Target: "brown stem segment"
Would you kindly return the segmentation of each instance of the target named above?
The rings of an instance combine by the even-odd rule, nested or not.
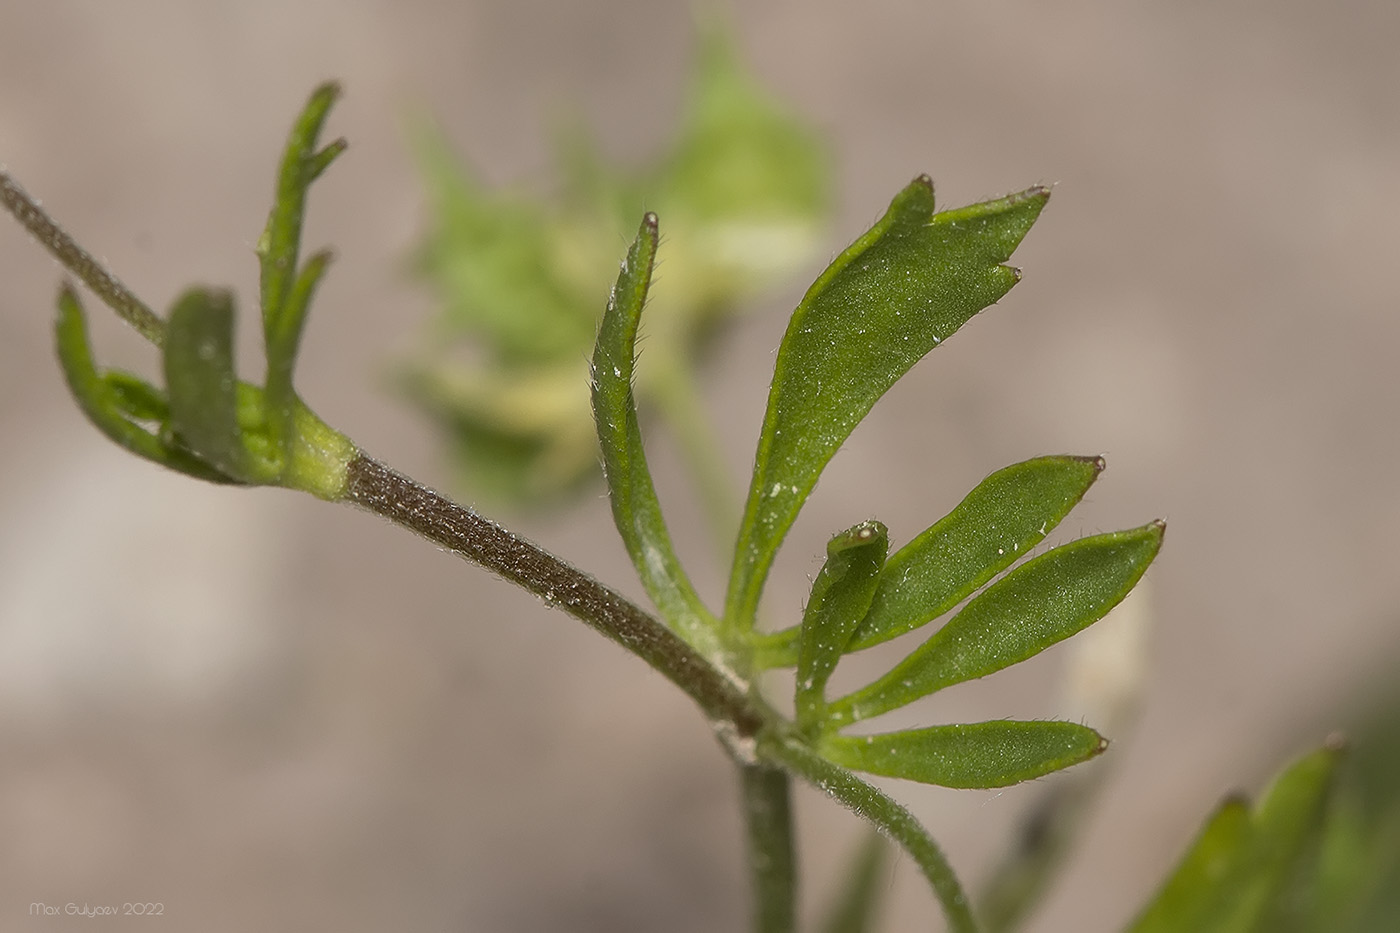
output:
[[[47,214],[36,200],[32,198],[6,173],[0,171],[0,202],[62,265],[75,274],[96,294],[144,337],[157,347],[163,346],[165,327],[163,320],[83,248]]]
[[[580,570],[469,509],[362,453],[349,463],[344,499],[394,522],[532,592],[574,616],[646,661],[691,696],[712,720],[731,724],[741,737],[754,736],[763,726],[766,719],[742,689],[667,627],[633,603]]]

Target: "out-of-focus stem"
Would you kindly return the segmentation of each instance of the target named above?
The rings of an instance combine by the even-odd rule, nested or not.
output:
[[[165,337],[165,322],[148,306],[138,298],[115,276],[86,251],[43,210],[38,201],[32,198],[6,173],[0,171],[0,203],[66,268],[76,275],[122,318],[157,348],[163,346]]]

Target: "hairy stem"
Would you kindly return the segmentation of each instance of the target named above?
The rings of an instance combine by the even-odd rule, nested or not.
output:
[[[165,325],[163,320],[75,241],[70,235],[54,222],[38,203],[19,187],[7,173],[0,172],[0,203],[65,267],[76,275],[122,318],[157,348],[164,345]]]
[[[636,654],[691,696],[711,720],[723,723],[743,737],[753,736],[765,723],[765,714],[749,699],[742,685],[727,676],[647,612],[577,568],[474,512],[361,453],[349,463],[344,499],[384,517],[540,596]]]
[[[915,861],[931,885],[943,908],[950,930],[954,933],[976,933],[978,927],[971,910],[968,898],[942,850],[908,810],[878,789],[862,780],[846,769],[828,761],[797,740],[787,737],[762,743],[759,750],[767,757],[780,762],[865,819],[877,826],[902,846]]]
[[[747,830],[750,873],[754,889],[754,917],[752,929],[757,933],[792,933],[795,929],[796,873],[790,795],[790,778],[786,771],[767,765],[740,762],[739,767]]]

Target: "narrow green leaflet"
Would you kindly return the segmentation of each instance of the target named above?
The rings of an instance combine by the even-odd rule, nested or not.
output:
[[[935,214],[932,182],[922,175],[897,195],[883,218],[844,252],[818,277],[794,313],[779,351],[725,604],[727,624],[744,631],[752,626],[761,590],[778,548],[827,462],[876,401],[916,362],[979,311],[1002,297],[1018,280],[1019,272],[1003,265],[1047,202],[1049,190],[1041,186],[995,201]]]
[[[1293,928],[1300,918],[1294,910],[1305,903],[1311,880],[1303,876],[1311,867],[1324,830],[1325,814],[1341,749],[1328,747],[1307,755],[1279,776],[1253,814],[1242,799],[1228,799],[1214,814],[1161,890],[1132,926],[1129,933],[1270,933]]]
[[[267,335],[266,350],[267,362],[266,389],[267,401],[278,427],[277,432],[287,443],[291,433],[285,429],[295,398],[292,382],[293,371],[312,298],[331,261],[331,254],[327,251],[320,251],[310,257],[295,280],[280,314]]]
[[[946,725],[867,736],[829,736],[822,740],[818,749],[827,759],[853,770],[954,788],[987,788],[1007,786],[1042,776],[1092,758],[1106,749],[1108,742],[1092,729],[1070,722],[993,721],[973,724]]]
[[[592,363],[592,403],[615,522],[643,584],[665,618],[673,621],[693,644],[711,645],[715,625],[675,556],[646,461],[632,390],[636,337],[653,270],[658,237],[657,217],[649,213],[644,217],[638,235],[628,253],[600,326]]]
[[[852,649],[865,648],[911,631],[947,612],[1033,548],[1077,504],[1105,466],[1100,457],[1052,456],[1034,459],[1007,467],[986,478],[950,513],[891,557],[868,614],[852,638]]]
[[[911,631],[947,612],[996,575],[1027,554],[1077,504],[1105,466],[1100,457],[1047,456],[1005,467],[985,478],[954,510],[889,557],[868,613],[852,637],[847,650],[863,649]],[[765,667],[786,666],[796,662],[797,627],[759,638]]]
[[[164,405],[158,390],[127,374],[99,373],[94,363],[84,314],[76,293],[65,284],[58,298],[59,313],[55,329],[57,352],[70,391],[89,420],[110,439],[132,453],[170,468],[207,481],[226,483],[236,482],[185,450],[168,442],[163,436],[132,420],[149,420],[146,416]]]
[[[798,724],[807,730],[820,725],[825,705],[824,696],[826,683],[849,642],[850,637],[870,607],[888,550],[888,531],[879,521],[867,521],[833,536],[827,546],[827,559],[813,584],[801,627],[797,666],[796,707]]]
[[[232,347],[233,310],[232,297],[228,292],[191,288],[173,305],[168,323],[164,353],[164,368],[173,428],[183,444],[225,474],[250,482],[252,478],[246,450],[242,443],[235,402],[237,381],[233,370]]]
[[[827,712],[834,721],[845,723],[866,719],[902,706],[945,687],[984,676],[1024,660],[1096,622],[1125,597],[1146,570],[1160,548],[1165,526],[1159,521],[1138,529],[1084,538],[1062,546],[1024,563],[968,603],[959,613],[883,678],[830,704]]]

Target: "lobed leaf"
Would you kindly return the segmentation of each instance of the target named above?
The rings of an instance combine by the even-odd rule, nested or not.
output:
[[[879,521],[867,521],[833,536],[827,544],[827,559],[814,582],[804,614],[798,650],[795,703],[799,725],[809,729],[820,724],[825,705],[824,697],[826,684],[854,632],[869,609],[879,581],[888,548],[888,531]]]
[[[847,651],[861,650],[911,631],[947,612],[1032,549],[1080,500],[1105,466],[1100,457],[1048,456],[1008,466],[988,476],[950,513],[889,557],[868,613],[850,640]],[[766,668],[796,664],[797,626],[770,636],[760,636],[759,646]]]
[[[265,342],[271,363],[279,332],[284,330],[282,319],[289,295],[299,274],[299,252],[307,189],[311,183],[346,147],[345,140],[337,140],[318,152],[316,148],[318,137],[332,106],[341,92],[337,83],[328,82],[315,89],[292,128],[279,170],[275,199],[264,231],[257,244],[260,266],[260,290]]]
[[[827,736],[818,748],[827,759],[853,770],[954,788],[987,788],[1007,786],[1040,777],[1092,758],[1104,751],[1109,743],[1093,730],[1071,722],[1023,722],[1005,720],[971,724],[947,725],[866,736]]]
[[[592,363],[592,402],[615,523],[646,590],[667,620],[673,622],[692,643],[713,641],[713,618],[700,600],[674,553],[646,460],[632,389],[637,331],[652,276],[658,239],[658,218],[649,212],[644,219],[625,260],[600,326]]]
[[[1130,933],[1262,933],[1291,928],[1297,895],[1309,886],[1304,874],[1320,845],[1325,826],[1324,818],[1341,752],[1339,748],[1327,747],[1307,755],[1280,775],[1252,814],[1243,799],[1229,799],[1215,812],[1164,886],[1131,927]]]
[[[969,602],[957,615],[882,678],[856,692],[831,703],[828,709],[831,719],[845,723],[869,718],[902,706],[945,687],[985,676],[1024,660],[1096,622],[1125,597],[1146,570],[1160,548],[1165,525],[1156,521],[1138,529],[1084,538],[1062,546],[1024,563]]]
[[[913,364],[1015,284],[1020,273],[1003,265],[1033,223],[1050,194],[1042,186],[995,201],[935,214],[932,181],[922,175],[896,196],[883,218],[830,265],[808,291],[791,318],[779,352],[730,580],[725,616],[731,626],[746,630],[752,626],[761,589],[778,548],[829,459],[873,405]]]
[[[247,452],[242,442],[236,407],[236,381],[232,358],[233,298],[227,291],[193,288],[184,293],[173,305],[168,323],[164,351],[164,370],[171,415],[171,425],[182,444],[219,471],[246,482],[252,479]]]

